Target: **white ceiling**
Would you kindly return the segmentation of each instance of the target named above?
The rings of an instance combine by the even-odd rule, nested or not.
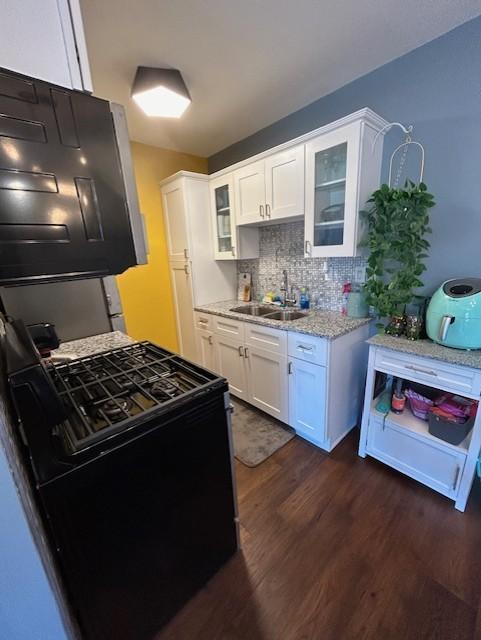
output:
[[[433,39],[481,13],[481,4],[478,0],[81,0],[95,94],[126,105],[131,138],[152,145],[208,156],[249,135],[377,67]],[[130,98],[131,85],[137,65],[179,68],[194,100],[180,120],[148,118]]]

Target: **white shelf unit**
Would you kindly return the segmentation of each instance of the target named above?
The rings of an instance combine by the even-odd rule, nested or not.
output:
[[[446,496],[454,501],[456,509],[464,512],[471,488],[481,444],[481,410],[478,408],[473,428],[464,441],[456,446],[429,433],[428,423],[414,416],[407,405],[402,415],[390,412],[386,415],[376,410],[377,398],[373,398],[376,374],[381,372],[415,383],[421,383],[441,392],[446,391],[479,401],[481,392],[481,371],[467,367],[403,352],[370,345],[368,368],[359,449],[360,457],[371,456]]]

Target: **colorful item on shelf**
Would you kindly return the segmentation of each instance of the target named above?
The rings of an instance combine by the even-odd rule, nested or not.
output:
[[[350,293],[352,289],[352,286],[350,282],[343,284],[342,300],[342,304],[341,313],[343,316],[347,316],[347,310],[348,298]]]
[[[402,391],[403,380],[399,377],[396,382],[395,389],[391,401],[391,409],[394,413],[398,414],[402,414],[405,408],[406,402],[406,394]]]
[[[391,335],[397,337],[401,336],[405,331],[405,320],[403,315],[394,315],[390,317],[390,321],[385,330],[385,334]]]
[[[310,297],[309,292],[307,287],[303,287],[300,289],[300,293],[299,304],[301,309],[306,310],[310,308]]]
[[[406,329],[405,327],[406,338],[410,340],[419,340],[421,332],[423,323],[421,317],[417,315],[407,315],[406,318]]]
[[[246,272],[242,273],[239,273],[238,280],[238,300],[244,302],[249,302],[251,299],[251,274]]]
[[[410,408],[413,414],[417,417],[424,421],[428,421],[429,417],[429,412],[434,405],[434,401],[408,387],[405,392],[405,394],[408,399]]]

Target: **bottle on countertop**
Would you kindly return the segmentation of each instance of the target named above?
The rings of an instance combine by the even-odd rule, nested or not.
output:
[[[341,314],[344,316],[348,315],[347,314],[347,306],[349,295],[352,289],[352,286],[350,282],[343,284],[342,303]]]
[[[402,378],[397,378],[391,403],[391,409],[394,413],[398,414],[402,414],[404,410],[406,402],[406,396],[402,388],[403,382]]]
[[[300,309],[306,310],[310,308],[310,297],[308,287],[302,287],[300,290],[299,303]]]

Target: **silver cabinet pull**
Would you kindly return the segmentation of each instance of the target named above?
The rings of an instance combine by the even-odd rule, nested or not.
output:
[[[247,347],[245,347],[244,350],[244,356],[246,359],[249,358],[249,352]]]
[[[208,320],[207,319],[199,318],[198,322],[201,324],[208,324]]]
[[[304,352],[311,352],[313,351],[313,347],[311,346],[307,346],[300,344],[297,346],[297,350]]]
[[[438,375],[436,371],[422,368],[420,367],[416,367],[415,365],[407,364],[403,366],[407,369],[409,369],[413,371],[429,375],[436,377],[438,377]]]
[[[187,259],[188,259],[189,255],[188,257],[188,252],[187,248],[184,248],[183,253],[184,251],[184,258]]]
[[[293,373],[293,364],[292,362],[288,362],[288,373],[289,375]]]
[[[236,255],[236,250],[235,246],[232,246],[231,249],[232,256],[235,257]]]
[[[269,204],[267,204],[265,205],[266,209],[266,217],[271,218],[271,208]]]
[[[261,218],[264,218],[265,217],[264,212],[264,205],[260,204],[262,205],[259,205],[260,214]]]
[[[244,357],[244,348],[243,346],[239,346],[238,349],[239,355],[240,357]]]
[[[458,464],[457,466],[455,475],[452,489],[455,490],[457,485],[460,471],[460,467]]]
[[[214,336],[210,335],[208,337],[208,343],[211,345],[213,345],[213,337]]]
[[[190,265],[186,264],[184,266],[184,271],[186,275],[189,275],[189,266]]]

